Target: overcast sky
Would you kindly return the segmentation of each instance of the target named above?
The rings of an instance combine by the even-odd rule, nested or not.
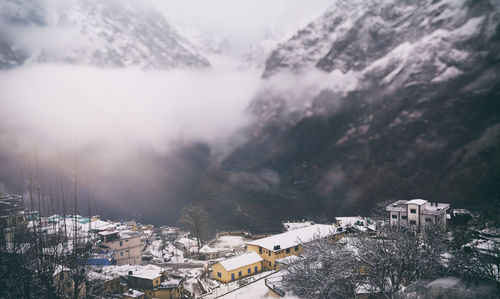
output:
[[[245,52],[251,44],[268,37],[282,38],[289,36],[321,14],[335,0],[259,0],[245,1],[223,0],[187,0],[183,1],[173,0],[151,0],[155,5],[163,12],[170,23],[187,29],[194,30],[227,40],[230,44],[233,51],[237,53]]]

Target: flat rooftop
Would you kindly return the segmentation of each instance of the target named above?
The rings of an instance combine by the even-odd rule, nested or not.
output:
[[[153,280],[161,276],[162,276],[162,269],[158,267],[159,268],[153,267],[144,267],[132,272],[132,274],[128,274],[129,277],[133,277],[150,280]]]
[[[102,231],[98,233],[99,235],[106,236],[110,235],[117,234],[120,232],[118,231]]]
[[[429,201],[422,199],[414,199],[410,200],[406,203],[408,204],[423,205],[427,203]]]

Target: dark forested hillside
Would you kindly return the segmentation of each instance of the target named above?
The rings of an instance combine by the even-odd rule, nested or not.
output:
[[[292,109],[285,96],[276,97],[264,92],[253,101],[250,110],[261,120],[249,141],[237,149],[218,166],[211,169],[198,189],[215,218],[226,224],[266,230],[278,227],[280,219],[302,218],[312,214],[328,217],[343,214],[366,214],[377,201],[391,199],[424,198],[434,201],[450,202],[455,206],[476,206],[484,204],[500,195],[500,35],[498,3],[486,1],[464,1],[378,2],[372,6],[362,2],[341,2],[275,50],[268,59],[264,76],[269,78],[290,71],[299,75],[312,67],[327,73],[336,72],[353,76],[359,80],[356,88],[349,90],[332,90],[324,87],[302,110]]]

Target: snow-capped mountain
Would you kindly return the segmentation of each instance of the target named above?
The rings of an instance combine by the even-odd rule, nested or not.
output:
[[[2,18],[3,23],[7,25],[3,31],[26,32],[30,33],[35,30],[41,34],[36,44],[15,36],[10,39],[10,48],[18,47],[29,53],[26,63],[64,63],[105,67],[138,67],[146,69],[191,68],[209,67],[209,63],[190,43],[168,24],[163,15],[143,2],[134,0],[122,1],[115,0],[105,1],[90,0],[74,1],[24,1],[8,0],[1,5],[3,9]],[[37,5],[42,6],[42,10],[32,9]],[[7,51],[1,51],[4,56],[9,55]],[[20,46],[15,45],[18,41]]]
[[[282,69],[298,70],[312,66],[328,72],[339,70],[343,72],[354,71],[385,78],[385,84],[402,71],[419,70],[425,68],[435,68],[438,73],[457,73],[451,70],[446,71],[447,66],[455,65],[482,53],[473,52],[474,47],[479,47],[496,34],[499,15],[498,3],[493,2],[451,0],[433,1],[428,0],[410,1],[338,1],[321,17],[300,31],[288,41],[277,47],[267,60],[264,76],[268,76]],[[472,41],[477,45],[469,45]]]
[[[464,206],[486,207],[491,199],[500,197],[500,44],[500,1],[423,0],[415,1],[356,1],[338,1],[318,19],[299,31],[289,40],[277,46],[267,60],[263,78],[287,88],[275,88],[269,83],[251,104],[249,110],[257,116],[258,122],[249,135],[249,141],[234,151],[219,167],[211,169],[199,190],[212,210],[227,221],[234,215],[234,223],[265,229],[278,225],[279,220],[302,217],[308,213],[329,217],[341,214],[365,214],[377,201],[391,199],[424,198]]]

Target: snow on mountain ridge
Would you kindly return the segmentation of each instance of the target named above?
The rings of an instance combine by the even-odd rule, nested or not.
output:
[[[209,63],[190,43],[168,24],[163,15],[142,2],[134,1],[119,1],[115,0],[107,1],[84,0],[66,2],[55,5],[43,2],[47,11],[42,17],[46,18],[40,24],[37,20],[38,30],[49,30],[53,28],[66,32],[64,36],[47,35],[47,40],[41,49],[32,48],[28,63],[44,63],[48,62],[87,65],[109,68],[120,67],[137,67],[145,69],[196,68],[210,67]],[[10,15],[19,16],[16,20],[27,18],[24,22],[24,30],[31,30],[33,22],[29,19],[32,14],[23,11],[31,8],[25,3],[19,3],[12,0],[10,4]],[[3,20],[9,21],[13,17],[3,16]]]
[[[309,67],[316,67],[327,72],[338,69],[344,72],[351,70],[361,71],[365,74],[370,73],[370,64],[385,57],[389,58],[403,49],[398,47],[413,45],[420,50],[438,52],[441,57],[460,49],[462,43],[482,35],[488,38],[492,36],[498,23],[498,5],[491,10],[488,17],[482,16],[476,18],[474,5],[463,1],[438,1],[422,0],[417,2],[385,1],[338,1],[319,18],[300,31],[288,41],[279,45],[266,62],[266,69],[263,76],[268,77],[282,70],[300,71]],[[397,67],[393,67],[387,74],[393,71]],[[415,56],[415,52],[406,54]]]

